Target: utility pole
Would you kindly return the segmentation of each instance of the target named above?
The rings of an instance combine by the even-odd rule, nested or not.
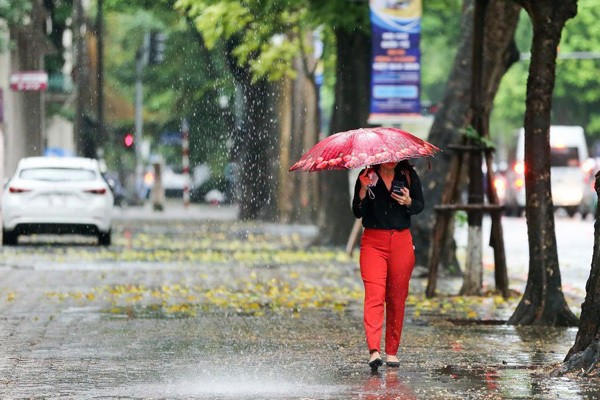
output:
[[[144,66],[159,64],[164,61],[164,53],[166,36],[159,32],[146,32],[144,36],[143,43],[136,53],[136,72],[135,95],[135,144],[136,165],[135,178],[136,196],[139,196],[143,182],[143,171],[144,167],[143,162],[143,102],[143,76]]]
[[[83,25],[83,11],[82,0],[74,0],[74,36],[76,48],[75,50],[76,54],[75,69],[75,79],[76,87],[74,132],[76,147],[76,152],[82,156],[85,152],[85,139],[83,129],[83,122],[85,110],[83,91],[85,76],[84,60]]]
[[[143,170],[142,149],[143,127],[143,71],[148,59],[149,35],[145,33],[143,44],[136,54],[136,72],[135,95],[135,154],[136,158],[135,179],[136,196],[139,197],[143,183]]]
[[[96,20],[97,46],[97,107],[98,137],[102,143],[106,143],[106,133],[104,127],[104,73],[103,62],[104,58],[103,41],[103,0],[97,0],[97,16]]]

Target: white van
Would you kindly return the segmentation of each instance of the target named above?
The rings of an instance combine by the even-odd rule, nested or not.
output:
[[[595,206],[593,184],[593,165],[588,157],[588,151],[583,128],[579,126],[550,126],[551,163],[551,176],[552,198],[555,208],[564,208],[570,217],[579,211],[583,217],[592,212]],[[521,215],[526,203],[525,197],[524,158],[524,127],[519,132],[515,159],[510,172],[510,193],[507,197],[505,203],[507,214]]]

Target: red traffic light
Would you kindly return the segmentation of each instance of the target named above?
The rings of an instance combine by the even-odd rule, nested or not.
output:
[[[134,142],[134,135],[130,133],[127,133],[124,137],[124,143],[125,147],[130,148],[133,146]]]

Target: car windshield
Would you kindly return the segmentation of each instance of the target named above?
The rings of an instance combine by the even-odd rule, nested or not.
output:
[[[551,152],[551,166],[556,167],[577,167],[580,165],[579,156],[579,152],[577,147],[552,147]]]
[[[40,181],[63,182],[86,181],[96,179],[96,175],[95,171],[87,169],[69,168],[31,168],[27,169],[23,169],[20,173],[19,177],[23,179],[36,180]]]

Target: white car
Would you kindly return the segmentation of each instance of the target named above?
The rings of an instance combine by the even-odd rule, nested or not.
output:
[[[593,189],[593,169],[595,164],[592,159],[588,159],[588,152],[585,134],[583,128],[578,126],[550,126],[550,150],[552,201],[555,208],[564,208],[569,216],[574,216],[578,211],[583,218],[595,211],[595,193]],[[505,205],[508,213],[519,216],[526,206],[525,180],[525,174],[526,167],[524,161],[525,154],[524,145],[524,128],[520,128],[516,151],[515,161],[511,170]]]
[[[33,157],[20,160],[14,175],[5,185],[2,195],[1,211],[2,215],[2,245],[17,245],[18,236],[35,233],[80,234],[97,236],[99,245],[107,246],[111,244],[113,197],[111,189],[101,174],[97,160],[77,157]]]

